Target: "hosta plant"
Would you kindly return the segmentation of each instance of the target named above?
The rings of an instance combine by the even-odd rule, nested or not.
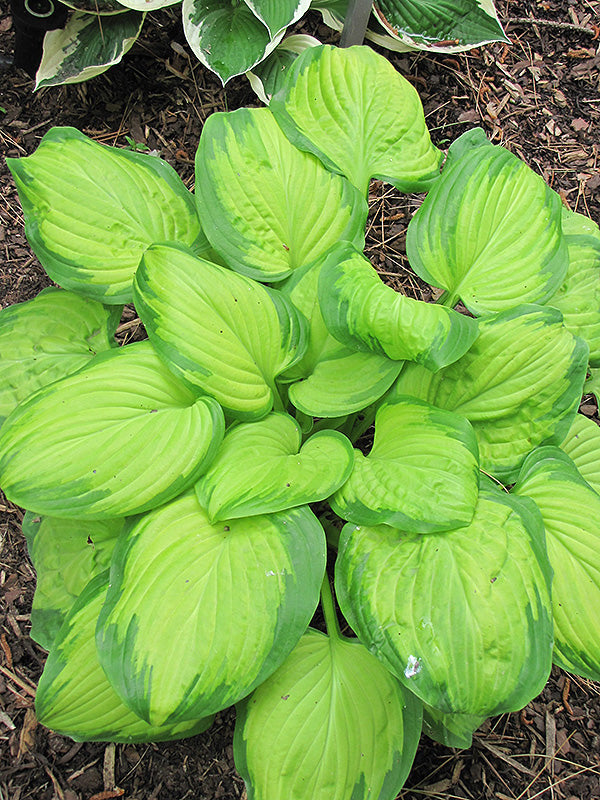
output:
[[[0,314],[1,389],[0,484],[9,499],[27,509],[23,528],[38,576],[31,635],[50,651],[35,702],[40,722],[77,740],[143,741],[190,736],[209,727],[213,714],[236,703],[235,761],[255,800],[393,800],[406,779],[422,730],[440,742],[464,748],[485,717],[520,709],[542,690],[553,662],[585,678],[600,679],[600,436],[596,424],[577,413],[589,365],[599,366],[599,229],[563,207],[557,195],[524,163],[474,129],[454,141],[445,159],[431,142],[416,91],[368,48],[317,47],[302,53],[269,108],[214,114],[205,124],[197,152],[195,194],[156,156],[105,147],[66,127],[50,130],[32,156],[8,162],[20,193],[31,247],[59,287]],[[408,226],[407,255],[415,274],[442,291],[437,304],[415,300],[385,284],[363,253],[370,179],[389,181],[400,191],[428,193]],[[134,303],[148,338],[118,347],[113,336],[123,303]],[[320,598],[325,625],[313,622]]]

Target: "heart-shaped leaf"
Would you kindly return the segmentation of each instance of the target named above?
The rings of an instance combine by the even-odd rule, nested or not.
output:
[[[513,491],[520,496],[532,498],[540,510],[544,522],[548,554],[554,573],[552,588],[552,602],[554,618],[554,662],[568,671],[593,680],[600,680],[600,496],[584,481],[573,463],[563,451],[553,447],[543,447],[533,452],[524,463],[517,483]]]
[[[235,766],[246,782],[249,800],[270,800],[274,798],[309,798],[316,800],[366,800],[370,798],[393,800],[406,780],[416,751],[421,728],[421,704],[358,641],[328,636],[310,628],[280,668],[246,700],[238,706],[234,743]]]
[[[88,138],[74,128],[54,128],[46,134],[35,153],[25,158],[7,160],[18,189],[25,216],[25,229],[29,243],[50,277],[60,285],[106,303],[117,304],[132,301],[132,281],[142,253],[153,241],[177,241],[204,250],[207,245],[195,210],[193,197],[172,167],[155,156],[103,146]]]
[[[17,504],[41,514],[95,519],[130,515],[159,505],[194,483],[213,458],[221,442],[224,426],[222,410],[213,398],[196,396],[171,374],[146,340],[100,354],[84,369],[45,388],[19,406],[6,421],[0,434],[0,484],[8,498]]]
[[[228,706],[244,697],[281,665],[304,632],[316,608],[325,567],[326,546],[323,529],[307,507],[212,525],[193,492],[188,493],[140,518],[121,538],[113,555],[111,585],[99,622],[98,643],[102,664],[112,684],[128,707],[154,725],[206,716]]]
[[[285,278],[294,270],[318,258],[339,240],[349,240],[359,248],[364,247],[364,229],[367,213],[366,202],[348,181],[327,171],[317,158],[296,148],[285,138],[269,109],[246,109],[211,115],[204,126],[196,158],[196,197],[199,213],[208,238],[230,267],[253,278],[269,282]]]
[[[543,524],[535,504],[503,493],[488,483],[481,486],[476,514],[469,527],[430,535],[404,534],[386,526],[358,527],[348,524],[342,531],[336,568],[336,590],[340,607],[360,639],[394,674],[424,702],[444,712],[488,716],[520,709],[541,691],[550,673],[552,648],[551,570],[545,549]]]
[[[561,449],[571,458],[582,477],[594,490],[600,494],[600,428],[597,423],[581,414],[577,414],[565,438],[560,444]]]
[[[491,145],[480,128],[464,133],[450,148],[447,163],[442,174],[409,224],[406,245],[410,265],[421,278],[449,293],[448,305],[455,305],[459,298],[473,314],[483,315],[508,309],[519,303],[542,303],[554,294],[564,279],[568,262],[567,247],[561,232],[561,202],[557,194],[521,160],[504,148]]]
[[[258,19],[262,21],[269,31],[272,37],[284,30],[290,25],[298,20],[308,9],[312,0],[243,0],[252,11]]]
[[[405,531],[421,533],[447,530],[470,524],[475,512],[479,485],[478,447],[474,431],[465,418],[410,397],[401,397],[379,407],[375,421],[375,434],[373,446],[368,457],[356,450],[353,470],[349,479],[330,500],[333,510],[341,517],[356,524],[367,525],[387,524]]]
[[[385,284],[362,254],[347,243],[340,243],[329,252],[322,266],[319,279],[319,302],[325,325],[335,338],[350,348],[383,354],[394,360],[414,360],[435,371],[457,360],[467,351],[477,336],[478,329],[476,321],[451,309],[404,296]]]
[[[274,382],[277,376],[301,357],[306,345],[306,325],[304,319],[281,293],[222,267],[195,257],[186,250],[167,245],[154,245],[145,252],[135,278],[135,301],[137,310],[156,349],[173,371],[192,386],[215,397],[228,412],[237,419],[252,420],[265,416],[275,404],[282,408]]]
[[[302,444],[302,435],[299,424],[287,414],[274,413],[259,422],[243,424],[229,430],[212,465],[196,485],[196,490],[200,503],[207,511],[211,522],[227,519],[269,513],[323,500],[332,494],[349,477],[354,457],[352,445],[344,435],[335,430],[324,430],[313,435]]]
[[[152,726],[140,718],[124,705],[110,684],[99,662],[95,640],[96,623],[105,598],[109,580],[109,573],[107,569],[88,584],[68,614],[48,657],[36,694],[36,714],[39,721],[54,731],[78,741],[153,742],[177,739],[194,735],[210,727],[213,718],[192,720],[163,726]]]
[[[438,176],[442,154],[431,142],[419,96],[413,86],[391,66],[387,60],[367,47],[340,48],[325,45],[306,50],[294,63],[283,90],[273,98],[270,107],[290,141],[301,149],[314,153],[330,168],[344,174],[366,198],[370,179],[376,177],[391,183],[402,191],[424,191]]]

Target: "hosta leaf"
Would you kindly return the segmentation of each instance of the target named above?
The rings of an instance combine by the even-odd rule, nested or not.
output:
[[[214,248],[232,268],[259,280],[274,281],[287,277],[294,270],[318,258],[340,239],[352,241],[359,249],[364,246],[364,228],[367,212],[366,202],[346,180],[327,171],[316,158],[295,148],[285,137],[268,109],[240,109],[235,112],[212,114],[204,126],[196,158],[196,200],[206,233]]]
[[[251,420],[265,416],[276,402],[281,406],[274,383],[275,377],[301,357],[306,345],[305,321],[292,305],[276,290],[267,288],[249,278],[193,256],[187,251],[167,245],[155,245],[146,251],[135,278],[135,297],[136,307],[157,350],[173,371],[190,384],[215,397],[230,414],[238,419]]]
[[[580,339],[572,336],[562,324],[560,311],[527,304],[480,322],[479,336],[467,354],[444,370],[434,374],[419,366],[410,365],[401,373],[394,389],[399,394],[409,394],[465,416],[474,427],[479,444],[481,467],[506,483],[514,482],[522,461],[532,448],[544,443],[559,443],[566,435],[579,405],[587,364],[587,345]]]
[[[272,96],[282,87],[288,72],[291,66],[299,54],[309,47],[319,46],[320,42],[312,36],[304,34],[296,34],[284,38],[271,54],[264,60],[247,73],[252,88],[262,102],[268,105]]]
[[[569,456],[586,482],[600,495],[600,428],[596,422],[577,413],[565,438],[560,444],[561,449]]]
[[[405,531],[424,533],[447,530],[467,525],[471,522],[477,502],[479,478],[478,447],[474,431],[465,418],[410,397],[401,397],[379,407],[375,421],[374,443],[368,457],[356,450],[353,470],[349,479],[330,499],[333,510],[341,517],[356,524],[387,524]]]
[[[520,709],[541,691],[550,673],[552,646],[552,619],[550,595],[551,572],[544,545],[544,532],[541,518],[534,504],[501,492],[490,484],[481,486],[476,514],[469,527],[430,535],[404,534],[386,526],[356,527],[348,523],[342,531],[336,568],[336,588],[341,610],[363,643],[424,702],[444,712],[488,716]]]
[[[96,353],[116,346],[113,336],[120,317],[121,308],[117,307],[111,311],[98,303],[55,288],[47,288],[33,299],[4,309],[0,313],[0,424],[19,403],[40,388],[76,371],[87,364]]]
[[[121,697],[131,709],[153,724],[198,718],[214,712],[240,700],[267,678],[285,659],[307,627],[316,607],[325,567],[325,535],[319,523],[307,507],[212,525],[192,492],[140,518],[119,541],[113,557],[110,590],[99,622],[98,643],[104,669]]]
[[[412,47],[441,52],[456,52],[494,41],[509,41],[500,24],[492,0],[376,0],[374,7],[375,16],[389,35]]]
[[[434,371],[457,360],[467,351],[477,336],[478,329],[476,321],[451,309],[404,296],[385,284],[362,254],[347,243],[340,243],[326,256],[319,278],[319,302],[325,325],[334,337],[350,348],[383,354],[394,360],[414,360]]]
[[[268,29],[272,38],[301,17],[308,9],[312,0],[243,0],[246,4],[253,12],[257,18],[261,20]]]
[[[91,578],[108,568],[113,549],[124,522],[122,518],[99,521],[63,519],[52,517],[42,517],[26,512],[22,528],[27,541],[28,551],[37,574],[37,580],[31,615],[31,637],[43,647],[49,651],[68,611]]]
[[[564,205],[562,207],[562,221],[563,233],[567,235],[582,236],[591,236],[600,241],[600,230],[598,224],[586,216],[572,211]]]
[[[600,680],[600,496],[585,482],[568,456],[556,447],[544,447],[533,452],[525,462],[514,491],[533,499],[540,510],[545,525],[548,554],[554,573],[552,588],[552,601],[554,617],[554,662],[568,671],[595,680]]]
[[[564,279],[568,262],[567,248],[561,232],[561,202],[557,194],[523,162],[504,148],[491,145],[480,128],[464,133],[450,148],[447,163],[442,174],[409,224],[406,244],[408,258],[413,269],[424,280],[447,291],[452,296],[447,305],[454,305],[460,298],[470,311],[478,315],[501,311],[525,302],[542,303],[556,291]]]
[[[110,684],[98,660],[95,639],[96,622],[106,596],[109,574],[106,569],[89,583],[67,616],[49,655],[36,693],[36,714],[40,722],[55,731],[78,741],[151,742],[178,739],[202,732],[212,725],[212,718],[192,720],[170,725],[152,726],[137,716],[124,705]]]
[[[259,422],[242,424],[229,430],[211,466],[195,487],[200,502],[212,521],[269,513],[323,500],[333,493],[349,476],[354,456],[351,443],[343,434],[333,430],[324,430],[313,435],[302,444],[302,435],[299,424],[287,414],[274,413]]]
[[[184,32],[191,49],[202,64],[218,75],[224,85],[232,77],[245,73],[265,58],[278,43],[278,38],[271,38],[267,29],[246,4],[237,0],[183,0],[182,12]]]
[[[8,498],[17,504],[41,514],[93,519],[130,515],[159,505],[194,483],[213,458],[222,438],[224,425],[222,411],[211,397],[198,398],[176,379],[162,363],[148,342],[139,342],[101,354],[79,372],[47,387],[19,406],[6,421],[0,434],[0,484]]]
[[[413,761],[421,729],[421,705],[358,641],[330,637],[310,628],[281,667],[247,699],[238,706],[234,743],[236,768],[245,780],[249,800],[271,800],[275,798],[293,798],[297,800],[361,800],[368,798],[393,800],[405,781]]]
[[[106,147],[91,140],[73,128],[53,128],[45,136],[34,154],[25,158],[7,160],[18,189],[25,216],[25,231],[33,250],[52,279],[61,285],[103,302],[115,304],[132,301],[132,277],[143,252],[153,241],[177,241],[202,248],[203,237],[192,196],[174,170],[165,162],[154,156]]]
[[[84,12],[88,15],[92,14],[101,16],[125,13],[127,10],[124,5],[120,0],[61,0],[62,4],[76,11]]]
[[[424,705],[423,710],[423,732],[433,740],[447,747],[466,749],[472,747],[473,734],[487,718],[482,716],[459,714],[448,714],[440,711],[430,706]]]
[[[118,0],[122,5],[128,8],[140,11],[150,11],[178,4],[182,0]]]
[[[391,183],[403,191],[424,191],[438,176],[442,153],[432,145],[418,94],[409,82],[397,72],[386,59],[367,47],[337,48],[330,45],[307,49],[294,63],[283,91],[273,98],[270,107],[289,139],[298,147],[316,154],[330,168],[340,172],[366,197],[370,178],[376,177]]]

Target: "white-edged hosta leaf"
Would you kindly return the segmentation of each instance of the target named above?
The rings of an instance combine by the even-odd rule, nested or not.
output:
[[[509,42],[500,23],[492,0],[376,0],[374,4],[374,15],[388,35],[410,47],[437,52],[460,52],[487,43],[497,41]]]
[[[328,636],[309,628],[281,667],[248,698],[238,705],[234,742],[235,766],[245,781],[249,800],[273,800],[278,797],[298,800],[361,800],[393,800],[407,778],[416,750],[421,729],[422,705],[357,640]]]
[[[191,385],[215,397],[234,418],[252,420],[265,416],[276,402],[281,406],[274,379],[302,356],[306,345],[306,322],[289,301],[277,290],[268,288],[250,278],[196,257],[184,249],[168,245],[155,245],[147,249],[136,274],[134,289],[137,310],[155,347],[173,371]]]
[[[37,579],[31,615],[31,638],[43,647],[49,650],[68,612],[91,578],[108,568],[116,539],[125,521],[121,518],[106,520],[77,520],[38,516],[28,511],[23,519],[22,530],[27,542],[29,555],[36,571]]]
[[[489,716],[522,708],[541,691],[550,673],[552,650],[552,610],[550,598],[551,571],[544,544],[544,527],[534,502],[508,495],[483,481],[474,518],[470,526],[426,536],[402,533],[388,526],[356,527],[348,523],[342,531],[336,568],[336,591],[341,610],[361,641],[409,688],[427,704],[447,713]]]
[[[278,37],[270,37],[268,30],[244,2],[237,0],[183,0],[182,12],[184,33],[192,50],[201,63],[213,72],[217,74],[223,84],[233,77],[245,73],[261,61],[276,47],[283,33]]]
[[[369,262],[350,243],[340,242],[325,258],[319,275],[319,302],[325,325],[335,338],[352,349],[378,353],[394,360],[413,360],[435,371],[459,359],[470,348],[478,333],[478,323],[471,318],[443,306],[417,300],[403,295],[384,283]]]
[[[181,2],[181,0],[118,0],[122,5],[133,10],[144,11],[153,11],[165,7],[175,5]]]
[[[521,160],[504,148],[490,144],[481,129],[475,129],[462,135],[450,148],[447,162],[442,174],[409,224],[406,243],[408,258],[413,269],[423,280],[448,292],[451,298],[447,305],[454,305],[459,299],[477,316],[509,309],[519,303],[542,303],[554,294],[563,281],[568,265],[567,248],[561,230],[561,201],[557,194]]]
[[[308,9],[312,0],[243,0],[252,11],[258,19],[262,21],[269,31],[271,37],[275,37],[279,33],[290,25],[298,20]]]
[[[391,183],[402,191],[424,191],[438,176],[442,154],[431,142],[419,96],[413,86],[391,66],[387,60],[368,47],[340,48],[324,45],[307,50],[294,62],[284,89],[272,100],[270,107],[288,137],[297,147],[316,154],[328,167],[341,173],[366,197],[370,179],[376,177]]]
[[[144,250],[154,241],[177,241],[186,245],[204,248],[206,241],[202,233],[193,198],[173,168],[156,156],[100,145],[73,128],[52,128],[43,138],[35,153],[25,158],[6,160],[17,186],[25,217],[25,230],[29,243],[50,277],[58,284],[105,303],[116,304],[132,301],[132,278]]]
[[[0,483],[7,497],[17,504],[36,512],[53,516],[95,519],[130,515],[152,508],[175,496],[195,482],[214,456],[222,439],[224,423],[221,407],[210,397],[198,397],[172,375],[148,342],[144,341],[103,352],[80,371],[46,387],[18,406],[5,422],[0,432]]]
[[[597,423],[581,414],[577,414],[564,440],[560,443],[560,447],[571,459],[584,479],[594,490],[600,494],[600,428]]]
[[[375,419],[374,443],[368,457],[356,450],[353,470],[348,480],[330,499],[332,510],[345,520],[361,525],[387,524],[405,531],[427,533],[458,528],[469,524],[475,512],[479,486],[479,465],[477,440],[472,427],[465,418],[406,395],[380,406]]]
[[[554,620],[554,662],[567,671],[595,680],[600,680],[600,497],[581,476],[571,459],[560,448],[544,447],[533,451],[526,460],[513,491],[518,495],[532,498],[540,510],[544,522],[548,555],[554,574],[552,586],[552,600]]]
[[[0,311],[0,425],[12,410],[22,401],[42,387],[76,371],[87,364],[96,353],[117,346],[113,337],[121,314],[120,307],[106,308],[99,303],[50,286],[33,299],[9,307]]]
[[[278,668],[299,640],[315,610],[324,573],[326,549],[324,531],[308,507],[212,525],[192,491],[140,518],[119,540],[113,556],[110,587],[99,623],[97,638],[103,666],[117,692],[131,709],[154,725],[205,716],[239,701]]]
[[[112,66],[120,62],[122,58],[131,48],[140,34],[145,15],[135,11],[125,11],[126,12],[105,16],[77,11],[69,17],[64,28],[47,31],[44,38],[42,58],[35,79],[35,89],[51,86],[83,82],[103,73]]]
[[[479,444],[481,468],[507,483],[514,482],[523,459],[533,448],[546,443],[558,444],[565,437],[578,408],[586,373],[588,348],[583,340],[573,336],[563,325],[561,313],[549,307],[524,305],[480,321],[478,337],[469,351],[459,361],[434,374],[418,365],[407,365],[399,377],[393,390],[399,394],[409,394],[465,416],[474,427]]]
[[[318,258],[339,240],[350,240],[359,248],[363,247],[367,205],[354,187],[341,176],[330,173],[317,158],[296,148],[287,140],[269,110],[244,108],[233,112],[212,114],[204,125],[196,158],[196,196],[198,211],[210,243],[232,268],[258,280],[275,281],[287,277],[296,269]]]
[[[308,48],[320,45],[319,40],[307,34],[297,34],[285,37],[270,55],[246,74],[253,90],[262,102],[268,105],[272,96],[282,87],[289,70],[298,55]]]
[[[425,704],[423,710],[423,731],[428,737],[444,746],[462,749],[469,749],[472,745],[473,733],[486,720],[484,716],[445,713]]]
[[[261,421],[238,425],[227,432],[214,461],[195,487],[201,505],[206,509],[211,522],[227,519],[275,512],[325,499],[346,481],[351,471],[354,457],[352,445],[344,435],[334,430],[323,430],[311,436],[302,444],[302,433],[297,422],[287,414],[273,413]]]
[[[110,572],[106,569],[88,584],[68,614],[51,650],[38,686],[35,704],[37,717],[40,722],[54,731],[78,741],[152,742],[184,738],[205,731],[212,723],[212,718],[191,720],[171,725],[151,726],[126,707],[114,691],[99,662],[95,638],[96,623],[106,596]]]
[[[61,0],[62,4],[73,10],[84,12],[88,15],[93,14],[102,16],[122,13],[126,13],[127,9],[119,0]]]

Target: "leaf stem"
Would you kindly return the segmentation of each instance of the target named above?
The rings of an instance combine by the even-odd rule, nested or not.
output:
[[[327,573],[326,573],[323,580],[321,591],[321,603],[323,610],[328,635],[332,638],[339,639],[343,638],[339,625],[332,593],[331,587]]]

